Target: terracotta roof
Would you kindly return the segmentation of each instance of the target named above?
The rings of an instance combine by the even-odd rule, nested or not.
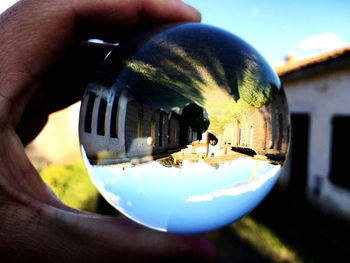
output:
[[[299,60],[294,59],[290,57],[289,56],[286,62],[286,63],[280,66],[276,67],[275,68],[276,73],[280,76],[286,75],[286,74],[301,70],[306,68],[310,66],[313,66],[317,64],[321,64],[326,62],[346,55],[350,56],[350,46],[348,46],[341,49],[334,50],[329,52],[322,53],[322,54],[317,56],[305,59]]]

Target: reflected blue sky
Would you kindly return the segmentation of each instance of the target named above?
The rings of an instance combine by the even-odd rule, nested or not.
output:
[[[192,233],[208,231],[228,224],[238,219],[254,208],[269,192],[277,180],[281,167],[277,165],[273,165],[266,161],[258,160],[248,157],[241,158],[222,164],[217,168],[204,163],[194,163],[184,160],[182,168],[166,167],[158,162],[152,162],[125,169],[115,166],[88,166],[90,176],[97,187],[107,200],[115,207],[123,213],[134,220],[149,227],[161,230],[182,233]]]

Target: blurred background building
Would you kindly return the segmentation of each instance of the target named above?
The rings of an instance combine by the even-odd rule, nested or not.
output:
[[[350,47],[346,47],[303,60],[295,60],[292,56],[288,57],[285,64],[275,69],[278,74],[284,86],[290,108],[292,125],[292,141],[287,166],[281,179],[282,185],[297,192],[300,198],[309,200],[315,205],[321,208],[323,212],[338,214],[350,220],[350,176],[347,167],[349,160],[347,156],[347,150],[350,144]]]

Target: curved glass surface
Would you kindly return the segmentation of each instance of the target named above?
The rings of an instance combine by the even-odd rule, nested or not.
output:
[[[80,142],[85,163],[92,180],[100,192],[111,205],[133,220],[154,229],[179,233],[195,233],[209,231],[226,225],[240,218],[257,206],[273,187],[284,164],[289,146],[290,119],[285,95],[278,77],[264,59],[249,44],[232,34],[211,26],[193,23],[170,26],[166,29],[150,31],[121,44],[112,51],[95,77],[87,87],[82,103],[80,117]]]

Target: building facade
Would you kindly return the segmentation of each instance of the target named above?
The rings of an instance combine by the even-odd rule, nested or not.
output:
[[[110,89],[104,89],[103,87],[93,86],[87,89],[81,108],[80,127],[80,138],[89,159],[92,164],[113,164],[135,162],[133,163],[145,162],[165,157],[184,148],[193,141],[200,140],[202,134],[206,130],[201,130],[189,119],[183,114],[164,108],[152,108],[142,103],[137,99],[127,95],[123,90],[117,87]],[[205,122],[202,115],[201,116],[203,124]],[[198,105],[193,107],[201,108]],[[184,108],[183,112],[187,112]],[[200,108],[199,111],[204,112]]]
[[[350,125],[350,47],[339,49],[316,57],[304,60],[288,60],[285,65],[275,68],[284,86],[292,117],[292,146],[284,174],[281,178],[281,184],[286,187],[293,188],[301,195],[326,212],[341,215],[350,220],[350,176],[347,165],[348,161],[347,150],[350,145],[349,129]]]
[[[234,150],[249,153],[252,155],[264,156],[273,161],[283,162],[286,158],[286,154],[288,151],[288,147],[290,126],[290,122],[288,114],[288,107],[285,101],[285,96],[283,92],[275,97],[271,103],[260,108],[252,108],[241,111],[238,117],[232,119],[231,123],[224,126],[223,136],[222,140],[224,144],[228,144],[232,146]]]

